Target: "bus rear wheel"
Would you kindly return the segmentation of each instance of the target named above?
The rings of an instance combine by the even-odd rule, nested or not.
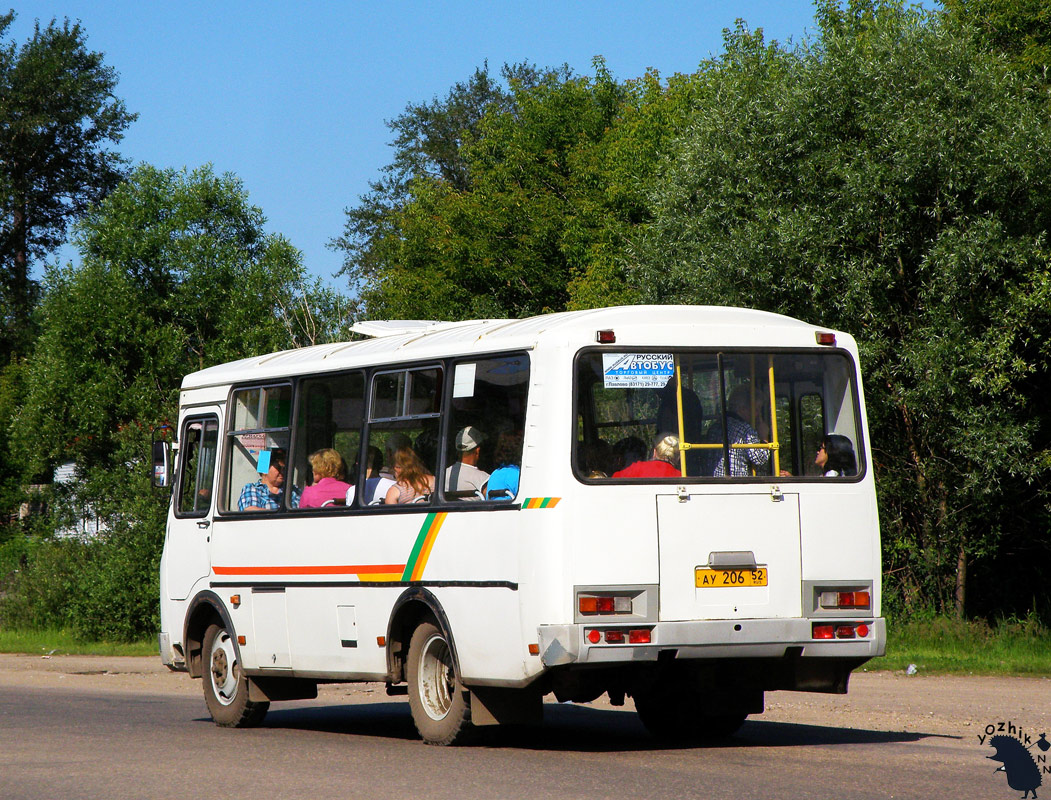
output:
[[[408,692],[410,708],[415,726],[425,743],[435,745],[448,745],[462,742],[471,727],[469,693],[464,688],[457,673],[451,646],[444,632],[431,622],[424,622],[416,628],[410,640],[407,669]]]
[[[231,633],[222,625],[214,624],[209,626],[205,633],[202,652],[204,665],[203,686],[206,704],[214,722],[221,727],[252,727],[261,723],[269,708],[269,702],[254,702],[249,700],[248,681],[241,668]]]

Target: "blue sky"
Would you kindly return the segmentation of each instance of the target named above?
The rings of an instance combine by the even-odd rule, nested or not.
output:
[[[812,0],[618,1],[579,0],[490,3],[464,1],[452,2],[247,2],[240,0],[159,3],[119,0],[33,0],[17,7],[18,18],[9,33],[18,42],[30,36],[35,19],[68,18],[82,22],[91,48],[106,53],[106,63],[120,72],[118,94],[138,117],[118,149],[133,162],[180,168],[212,163],[218,172],[232,172],[243,180],[251,200],[268,216],[268,229],[285,235],[303,254],[307,270],[341,289],[346,283],[332,276],[341,266],[341,255],[325,245],[343,230],[344,208],[355,203],[392,155],[386,121],[399,115],[407,105],[443,95],[487,60],[495,74],[504,62],[530,61],[540,66],[570,65],[577,73],[590,74],[593,56],[602,55],[615,78],[628,80],[654,67],[664,76],[695,70],[702,59],[721,52],[722,31],[741,18],[773,39],[799,41],[814,27]],[[60,257],[75,260],[75,252],[66,247]]]

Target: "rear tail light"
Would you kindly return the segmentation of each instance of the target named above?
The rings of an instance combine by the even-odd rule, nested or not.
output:
[[[616,614],[633,614],[632,597],[628,595],[583,595],[578,595],[578,610],[581,615]]]
[[[851,622],[834,624],[820,623],[812,623],[812,638],[816,640],[822,640],[866,638],[869,634],[869,628],[867,623]]]
[[[611,629],[586,629],[584,633],[586,640],[592,645],[605,644],[619,645],[624,644],[650,644],[652,640],[652,630],[647,628],[641,629],[609,628]]]
[[[871,596],[868,590],[846,591],[835,591],[829,590],[820,592],[819,597],[819,604],[821,608],[830,609],[871,609]]]
[[[812,635],[814,639],[823,640],[833,639],[835,630],[834,625],[822,625],[814,624],[812,630]]]

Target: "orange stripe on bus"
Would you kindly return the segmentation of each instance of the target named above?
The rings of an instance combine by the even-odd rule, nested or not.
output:
[[[366,575],[381,573],[396,573],[400,575],[405,565],[391,564],[387,565],[297,566],[262,566],[240,567],[213,567],[213,572],[217,575],[343,575],[349,574]]]

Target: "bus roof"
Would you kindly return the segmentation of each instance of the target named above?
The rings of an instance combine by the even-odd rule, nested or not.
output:
[[[546,342],[580,347],[596,343],[597,330],[614,330],[618,342],[627,346],[814,347],[816,330],[829,331],[786,316],[757,310],[716,306],[649,306],[625,306],[546,314],[519,320],[493,319],[444,322],[421,320],[358,322],[350,330],[371,337],[363,340],[319,345],[256,356],[211,367],[185,376],[181,387],[185,390],[249,381],[437,357],[534,348]],[[837,332],[839,343],[854,349],[853,338]]]

